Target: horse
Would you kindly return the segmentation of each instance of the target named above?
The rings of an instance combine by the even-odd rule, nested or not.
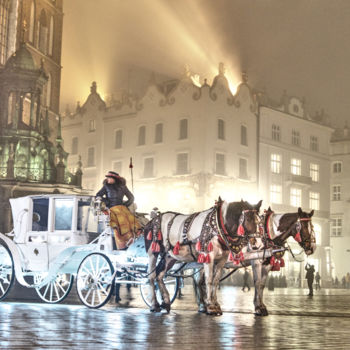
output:
[[[309,213],[303,212],[299,206],[297,213],[276,214],[269,208],[262,217],[262,229],[264,233],[264,249],[273,247],[283,247],[289,237],[293,237],[299,244],[303,248],[306,255],[312,255],[316,248],[316,242],[312,222],[313,210]],[[267,277],[270,271],[279,271],[280,267],[284,267],[283,252],[274,255],[265,259],[253,260],[250,262],[253,272],[255,291],[254,298],[255,314],[259,316],[268,316],[268,311],[263,301],[263,293]]]
[[[244,201],[227,203],[219,198],[214,207],[204,211],[188,215],[172,212],[159,213],[156,217],[151,220],[144,230],[146,251],[149,258],[148,272],[152,298],[151,312],[159,312],[163,309],[170,313],[170,305],[169,294],[163,281],[166,272],[177,262],[197,262],[204,265],[206,289],[205,305],[207,315],[221,315],[222,311],[217,299],[216,292],[223,267],[232,251],[238,254],[244,245],[244,241],[249,235],[257,232],[259,221],[259,211],[262,201],[254,205]],[[155,280],[157,280],[162,299],[161,305],[157,302],[155,290]],[[159,255],[161,259],[157,264]]]

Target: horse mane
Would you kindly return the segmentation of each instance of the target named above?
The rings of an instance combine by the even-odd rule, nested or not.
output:
[[[283,214],[280,220],[279,225],[277,229],[281,232],[283,232],[287,231],[290,227],[296,220],[298,216],[298,213],[285,213],[287,214]]]

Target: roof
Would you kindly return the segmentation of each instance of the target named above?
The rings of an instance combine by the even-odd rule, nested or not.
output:
[[[26,45],[23,43],[19,49],[8,59],[5,65],[5,69],[18,69],[35,71],[38,69],[35,65],[33,57]]]

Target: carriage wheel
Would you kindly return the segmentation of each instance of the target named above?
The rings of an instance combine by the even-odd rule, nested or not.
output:
[[[9,292],[14,282],[14,275],[15,277],[14,269],[14,265],[12,255],[9,249],[5,246],[0,243],[0,300],[4,299]]]
[[[101,307],[109,301],[113,290],[113,280],[114,268],[108,257],[100,253],[92,253],[85,257],[82,261],[78,269],[77,276],[77,292],[81,302],[90,308],[97,308]]]
[[[72,274],[57,274],[56,278],[47,284],[35,289],[40,298],[47,303],[58,303],[64,300],[68,295],[71,290],[73,285],[74,277]],[[38,284],[44,277],[44,275],[35,275],[35,284]]]
[[[164,282],[166,286],[169,293],[170,301],[170,303],[173,303],[176,298],[178,291],[180,283],[180,277],[175,277],[167,276],[164,278]],[[140,289],[141,295],[145,303],[151,308],[152,304],[151,290],[149,282],[145,283],[147,284],[140,285]],[[155,282],[156,294],[157,300],[159,304],[162,304],[162,299],[159,287],[157,282]]]

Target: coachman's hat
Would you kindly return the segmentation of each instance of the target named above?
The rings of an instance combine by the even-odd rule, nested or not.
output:
[[[120,175],[118,173],[111,171],[109,171],[105,177],[109,177],[117,179],[120,179]]]

